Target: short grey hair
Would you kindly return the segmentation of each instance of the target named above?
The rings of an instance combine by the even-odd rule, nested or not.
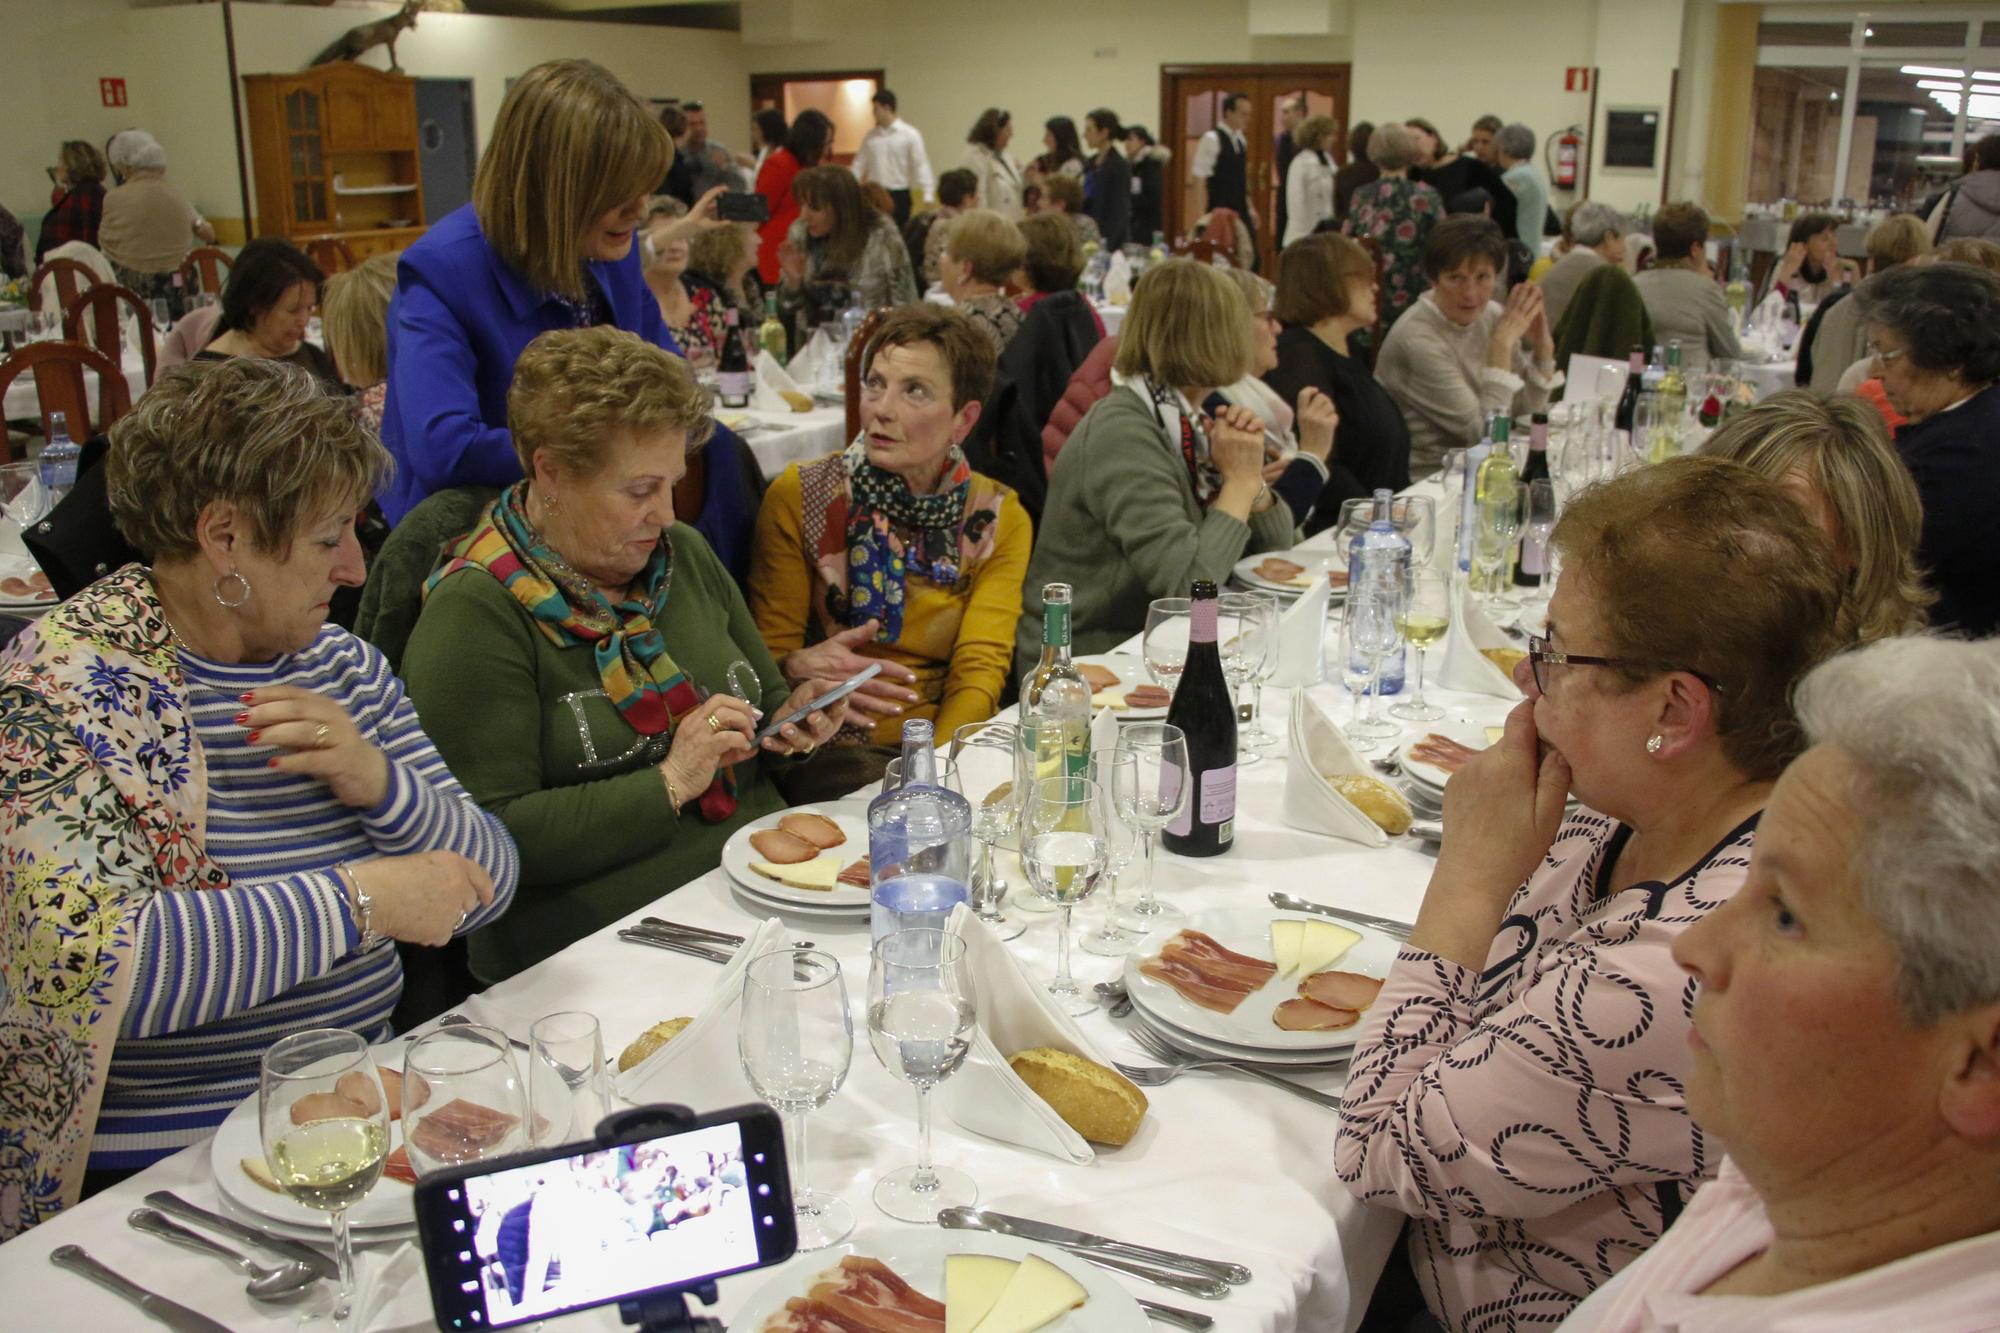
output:
[[[1809,743],[1838,748],[1863,776],[1853,811],[1862,842],[1853,861],[1864,902],[1895,944],[1901,961],[1900,997],[1907,1019],[1919,1026],[2000,998],[2000,811],[2000,641],[1971,642],[1925,635],[1883,639],[1829,660],[1805,675],[1797,690],[1795,706]]]
[[[1507,125],[1499,130],[1495,138],[1495,143],[1499,152],[1511,158],[1525,161],[1533,158],[1537,144],[1536,132],[1524,124],[1517,122]]]
[[[1367,154],[1371,162],[1384,171],[1408,168],[1418,162],[1424,155],[1416,132],[1401,122],[1385,122],[1377,127],[1368,142]]]
[[[141,129],[128,129],[113,136],[107,147],[107,158],[112,166],[122,171],[154,169],[164,170],[168,162],[163,147],[153,135]]]
[[[1570,218],[1570,232],[1574,243],[1584,247],[1595,247],[1611,236],[1623,236],[1628,229],[1627,219],[1610,205],[1587,200],[1575,208]]]

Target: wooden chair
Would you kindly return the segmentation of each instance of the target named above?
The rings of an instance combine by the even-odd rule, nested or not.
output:
[[[1202,263],[1211,263],[1219,250],[1216,243],[1205,238],[1187,238],[1175,243],[1171,250],[1171,256],[1178,258],[1190,258]]]
[[[335,236],[323,236],[309,239],[303,245],[305,253],[328,276],[356,267],[358,262],[344,240]]]
[[[31,276],[27,292],[29,309],[38,312],[42,309],[41,294],[45,279],[53,277],[56,287],[58,312],[65,311],[78,295],[96,285],[100,280],[97,273],[84,263],[69,258],[50,258],[38,267]]]
[[[136,334],[143,365],[143,383],[150,389],[156,377],[157,357],[155,330],[147,302],[130,289],[118,284],[99,283],[79,296],[65,308],[63,335],[67,341],[84,343],[122,362],[122,336],[120,305],[129,306],[136,320]],[[85,318],[90,320],[89,337],[85,336]]]
[[[212,246],[195,247],[183,262],[179,272],[185,289],[220,296],[226,275],[234,263],[227,252]]]
[[[20,349],[0,361],[0,398],[22,373],[33,374],[45,439],[49,432],[52,413],[65,412],[69,437],[78,443],[109,428],[131,409],[131,396],[121,365],[90,346],[71,342],[39,342]],[[99,385],[99,405],[94,417],[90,412],[85,370],[96,373]]]
[[[861,403],[860,386],[865,354],[888,310],[878,309],[868,314],[857,328],[847,347],[843,372],[843,389],[846,433],[843,438],[843,447],[854,439],[859,432],[861,423]]]

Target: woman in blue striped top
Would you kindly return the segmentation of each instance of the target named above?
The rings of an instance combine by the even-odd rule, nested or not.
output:
[[[0,655],[0,1163],[0,1240],[77,1200],[89,1173],[126,1173],[201,1139],[256,1088],[261,1052],[285,1032],[331,1025],[385,1038],[402,979],[394,939],[435,946],[498,917],[514,895],[518,855],[508,833],[453,780],[379,652],[324,620],[333,592],[364,577],[352,520],[389,465],[381,445],[301,370],[275,361],[238,358],[181,368],[164,377],[114,430],[107,474],[114,519],[129,542],[153,560],[109,575],[51,612]]]

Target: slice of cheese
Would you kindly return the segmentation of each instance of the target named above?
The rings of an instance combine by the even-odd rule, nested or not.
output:
[[[1111,709],[1115,711],[1125,711],[1127,706],[1124,701],[1123,685],[1092,695],[1091,705],[1093,709]]]
[[[1297,971],[1303,976],[1309,976],[1329,968],[1362,937],[1358,933],[1329,921],[1316,920],[1302,923],[1305,929],[1299,950]]]
[[[1063,1270],[1031,1254],[1021,1264],[990,1310],[976,1327],[975,1333],[1032,1333],[1087,1301],[1087,1291]]]
[[[1301,945],[1307,923],[1299,920],[1279,919],[1271,922],[1271,937],[1279,976],[1290,976],[1297,971]]]
[[[971,1254],[947,1255],[945,1277],[946,1333],[971,1333],[992,1309],[1020,1266],[1016,1261],[994,1256]]]
[[[1489,747],[1500,742],[1504,736],[1505,730],[1504,726],[1490,726],[1485,728],[1486,741]]]
[[[754,872],[791,887],[810,890],[830,891],[836,887],[838,876],[845,864],[839,856],[822,856],[811,861],[785,865],[776,865],[760,860],[753,860],[750,867]]]

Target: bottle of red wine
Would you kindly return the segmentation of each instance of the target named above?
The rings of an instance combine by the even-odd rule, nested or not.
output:
[[[1646,363],[1646,351],[1642,345],[1635,345],[1630,353],[1628,378],[1616,408],[1615,428],[1629,433],[1634,429],[1637,405],[1642,392]]]
[[[719,348],[718,373],[718,386],[721,405],[726,408],[742,408],[748,405],[751,392],[751,369],[738,326],[738,312],[731,306],[725,312],[725,335]]]
[[[1518,587],[1535,588],[1540,586],[1546,571],[1546,545],[1544,539],[1526,530],[1528,513],[1527,506],[1528,488],[1534,480],[1551,480],[1547,449],[1548,415],[1540,412],[1532,414],[1527,460],[1520,478],[1523,507],[1523,536],[1520,548],[1520,556],[1513,574],[1513,581]]]
[[[1236,714],[1221,664],[1217,639],[1217,585],[1203,579],[1192,584],[1189,652],[1166,719],[1185,735],[1190,769],[1187,777],[1189,797],[1185,808],[1163,832],[1163,843],[1169,851],[1186,856],[1211,856],[1225,852],[1232,846],[1238,748]]]

